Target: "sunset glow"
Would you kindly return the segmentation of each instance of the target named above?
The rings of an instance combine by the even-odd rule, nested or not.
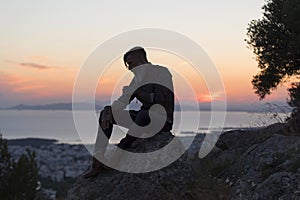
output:
[[[18,104],[42,104],[58,102],[70,102],[76,75],[87,57],[98,45],[115,35],[132,30],[145,27],[163,28],[175,31],[185,35],[199,44],[206,52],[218,69],[224,85],[228,102],[253,102],[259,100],[252,90],[251,79],[258,72],[257,65],[253,55],[244,42],[247,24],[253,19],[259,18],[261,14],[260,8],[265,1],[259,0],[244,2],[235,0],[228,2],[220,1],[212,3],[199,1],[189,2],[189,4],[169,2],[172,7],[172,11],[167,9],[168,3],[161,5],[159,8],[154,4],[144,8],[135,9],[134,15],[123,8],[131,8],[140,5],[133,2],[106,2],[90,1],[91,6],[80,2],[67,1],[56,3],[46,3],[29,1],[25,3],[8,2],[2,2],[0,7],[2,29],[1,33],[0,74],[0,107],[12,106]],[[207,80],[184,59],[166,52],[149,50],[147,55],[152,63],[167,66],[173,74],[176,95],[181,97],[182,101],[187,104],[191,101],[205,102],[218,101],[220,97],[217,93],[211,94],[206,84]],[[106,71],[99,79],[99,83],[95,92],[95,99],[99,101],[110,100],[111,96],[119,95],[123,86],[129,83],[132,75],[125,67],[120,56],[108,67]],[[269,101],[285,101],[287,93],[285,85],[266,99]],[[143,13],[147,13],[154,8],[158,14],[152,17],[148,17]],[[111,8],[115,13],[108,12],[104,7]],[[189,87],[194,94],[187,93]],[[183,79],[189,84],[182,84]],[[27,9],[22,9],[26,3]],[[83,88],[82,95],[86,93]]]

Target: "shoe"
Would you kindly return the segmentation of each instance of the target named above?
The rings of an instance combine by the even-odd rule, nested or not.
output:
[[[94,157],[93,158],[92,162],[92,166],[91,168],[88,172],[83,175],[83,176],[85,179],[93,177],[95,177],[101,172],[104,170],[112,169],[108,167],[103,164],[98,160]]]

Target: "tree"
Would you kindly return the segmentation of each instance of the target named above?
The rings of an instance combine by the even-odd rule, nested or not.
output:
[[[290,126],[290,127],[292,130],[292,132],[300,132],[300,94],[300,84],[299,82],[297,83],[293,83],[289,89],[288,88],[290,99],[288,102],[289,105],[294,108],[291,114],[291,116],[287,121]]]
[[[10,153],[9,153],[6,140],[3,139],[0,133],[0,159],[1,157],[0,164],[0,190],[1,198],[8,200],[20,199],[25,200],[30,200],[34,199],[36,191],[37,185],[38,174],[37,165],[35,159],[35,152],[28,149],[27,150],[26,154],[21,155],[17,162],[13,160]]]
[[[260,72],[253,77],[252,83],[256,93],[261,100],[267,95],[271,94],[271,90],[276,89],[279,84],[285,81],[293,76],[299,78],[300,72],[300,0],[267,0],[265,5],[262,7],[263,11],[263,15],[262,19],[254,20],[248,25],[247,32],[248,39],[246,40],[250,48],[252,48],[258,62],[258,68],[260,68]]]
[[[12,166],[11,155],[8,150],[7,143],[6,141],[2,139],[2,136],[0,132],[0,193],[2,197],[2,194],[5,198],[7,195],[7,188],[9,187],[9,183],[10,175],[12,172]]]

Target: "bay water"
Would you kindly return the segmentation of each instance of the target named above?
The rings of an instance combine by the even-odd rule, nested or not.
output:
[[[8,139],[25,138],[39,138],[56,139],[60,142],[69,143],[78,143],[93,144],[96,138],[96,133],[89,132],[78,134],[73,118],[72,111],[64,111],[58,110],[54,111],[48,110],[0,110],[0,131],[4,138]],[[224,112],[215,112],[212,118],[212,113],[209,111],[193,112],[195,111],[185,111],[181,112],[175,112],[175,121],[173,131],[174,134],[180,136],[186,136],[190,134],[205,133],[214,130],[245,129],[266,126],[270,124],[282,121],[287,117],[286,114],[280,114],[274,117],[263,113],[235,112],[228,112],[227,111],[223,127],[223,122]],[[110,141],[112,143],[116,143],[126,135],[126,128],[119,128],[117,125]],[[88,111],[79,111],[83,113]]]

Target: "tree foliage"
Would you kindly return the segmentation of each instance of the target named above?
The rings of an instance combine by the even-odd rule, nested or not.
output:
[[[288,103],[292,108],[293,106],[293,111],[292,111],[290,119],[288,119],[288,123],[290,124],[292,129],[294,129],[294,131],[300,133],[300,84],[299,82],[297,83],[293,83],[289,89],[288,88],[290,98],[288,102]]]
[[[262,19],[254,20],[249,23],[247,30],[248,39],[246,40],[250,48],[252,48],[258,62],[259,73],[253,77],[252,83],[256,94],[262,99],[278,86],[282,82],[291,77],[300,75],[300,0],[267,0],[265,5],[263,7],[263,15]]]
[[[30,200],[34,199],[36,191],[38,178],[38,172],[37,165],[35,159],[35,152],[33,152],[28,149],[25,155],[24,153],[17,161],[13,160],[10,153],[9,153],[6,140],[3,139],[1,133],[0,136],[0,189],[1,199],[12,200]]]
[[[300,108],[300,100],[299,102],[300,96],[300,84],[299,82],[297,83],[293,83],[289,89],[288,88],[290,99],[288,102],[288,103],[290,106],[295,108],[298,109]]]

